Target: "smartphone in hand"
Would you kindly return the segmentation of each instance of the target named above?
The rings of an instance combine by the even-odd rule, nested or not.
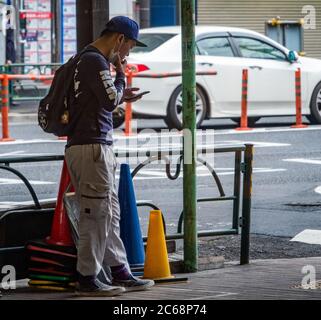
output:
[[[150,91],[142,91],[144,92],[140,92],[136,94],[133,96],[132,95],[129,99],[125,99],[128,101],[135,100],[133,99],[140,98],[144,95],[150,93]]]

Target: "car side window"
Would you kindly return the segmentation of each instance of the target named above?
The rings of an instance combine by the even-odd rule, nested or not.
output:
[[[267,43],[251,38],[247,38],[237,37],[233,39],[235,39],[239,47],[241,53],[244,58],[266,59],[281,60],[286,60],[286,57],[284,53],[280,50]]]
[[[232,49],[228,40],[226,37],[213,37],[209,38],[206,38],[202,39],[197,42],[198,52],[199,50],[200,55],[219,56],[228,57],[233,57],[234,55]]]

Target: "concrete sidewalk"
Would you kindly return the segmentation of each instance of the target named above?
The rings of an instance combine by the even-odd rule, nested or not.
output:
[[[179,299],[186,300],[261,300],[275,299],[280,300],[286,299],[311,300],[321,300],[321,287],[319,281],[315,289],[303,289],[301,286],[301,281],[306,274],[302,274],[302,268],[307,265],[315,266],[316,274],[321,270],[321,257],[312,257],[310,258],[281,259],[259,260],[254,260],[248,265],[241,266],[234,263],[225,264],[224,268],[188,274],[176,274],[177,277],[187,276],[189,280],[186,282],[180,282],[164,284],[159,284],[147,291],[127,293],[121,296],[105,299],[120,300],[175,300]],[[26,300],[51,299],[55,300],[84,299],[90,299],[75,297],[74,292],[61,292],[32,289],[27,285],[27,280],[20,280],[17,284],[17,290],[3,291],[1,300]],[[101,298],[89,298],[92,299],[103,299]]]

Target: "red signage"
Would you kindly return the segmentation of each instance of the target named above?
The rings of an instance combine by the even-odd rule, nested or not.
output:
[[[52,13],[50,12],[21,12],[20,14],[20,18],[23,19],[52,19]]]

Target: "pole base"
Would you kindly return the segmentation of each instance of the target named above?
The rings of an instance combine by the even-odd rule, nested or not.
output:
[[[253,130],[253,128],[245,127],[239,127],[234,130],[239,131],[248,131]]]
[[[9,138],[2,138],[1,137],[0,142],[7,142],[14,141],[17,139]]]
[[[292,125],[291,128],[306,128],[309,126],[305,124],[294,124],[296,125]]]

